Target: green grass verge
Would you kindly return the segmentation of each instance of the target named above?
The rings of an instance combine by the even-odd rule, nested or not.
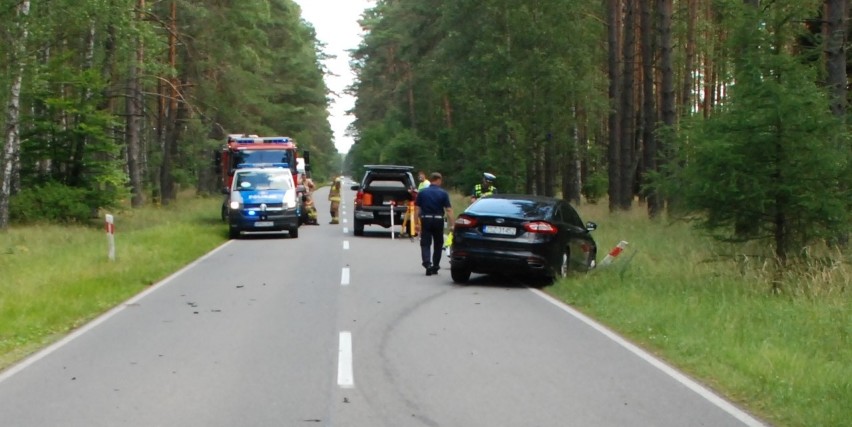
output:
[[[621,239],[631,243],[612,265],[600,268],[587,275],[572,277],[545,290],[593,317],[733,400],[751,409],[756,415],[780,426],[848,426],[852,399],[852,348],[849,341],[852,325],[849,292],[851,271],[848,260],[835,255],[835,264],[824,264],[780,278],[770,277],[756,257],[723,257],[713,241],[703,238],[684,224],[652,224],[641,211],[611,215],[601,207],[580,206],[583,219],[598,221],[599,227],[595,234],[599,247],[599,260]],[[772,283],[781,280],[781,294],[772,292]]]
[[[631,242],[627,250],[612,265],[559,282],[545,290],[576,307],[768,421],[780,426],[848,426],[848,402],[852,401],[852,356],[849,288],[851,275],[848,258],[833,264],[825,262],[803,273],[782,277],[782,294],[770,293],[771,283],[758,257],[732,259],[718,256],[717,246],[682,224],[650,223],[642,211],[612,215],[602,206],[580,205],[581,218],[600,224],[594,234],[599,246],[599,260],[621,239]],[[16,227],[0,235],[0,368],[4,368],[122,302],[221,244],[226,238],[226,228],[219,219],[220,198],[183,198],[173,207],[143,209],[116,213],[117,260],[110,263],[102,225]],[[452,198],[455,214],[461,213],[470,201],[455,193]]]
[[[226,229],[218,217],[221,198],[201,198],[185,197],[175,206],[115,212],[116,236],[116,261],[109,261],[107,241],[102,223],[72,226],[49,225],[14,227],[0,234],[0,344],[0,368],[4,368],[131,297],[219,245],[226,240]]]

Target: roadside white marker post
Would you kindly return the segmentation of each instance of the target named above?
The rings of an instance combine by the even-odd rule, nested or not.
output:
[[[394,219],[395,213],[394,209],[395,205],[395,201],[392,200],[390,203],[390,210],[391,228],[390,226],[392,239],[393,241],[395,237],[394,224]]]
[[[114,217],[110,214],[105,214],[105,224],[107,236],[108,246],[108,257],[110,261],[115,261],[115,245],[114,232],[115,234]]]

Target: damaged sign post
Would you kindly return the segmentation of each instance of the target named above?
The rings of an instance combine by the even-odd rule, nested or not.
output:
[[[618,245],[609,252],[600,263],[601,266],[605,266],[611,264],[614,260],[617,257],[621,254],[628,244],[628,242],[623,240],[618,243]]]
[[[105,214],[105,226],[107,235],[108,247],[108,257],[110,261],[115,261],[115,245],[114,232],[115,234],[114,217],[110,214]]]

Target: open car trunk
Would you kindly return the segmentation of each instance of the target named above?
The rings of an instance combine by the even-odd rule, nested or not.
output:
[[[405,206],[408,201],[413,200],[413,196],[410,190],[406,187],[404,183],[399,181],[373,181],[364,188],[364,195],[362,202],[364,207],[372,206],[376,207],[383,206],[388,206],[395,201],[397,206]]]

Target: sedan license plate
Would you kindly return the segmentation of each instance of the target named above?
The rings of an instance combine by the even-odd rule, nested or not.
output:
[[[490,234],[509,235],[514,236],[516,233],[516,228],[512,227],[485,225],[483,228],[483,232]]]
[[[271,227],[273,226],[273,222],[271,221],[258,221],[254,223],[255,228],[256,227]]]

